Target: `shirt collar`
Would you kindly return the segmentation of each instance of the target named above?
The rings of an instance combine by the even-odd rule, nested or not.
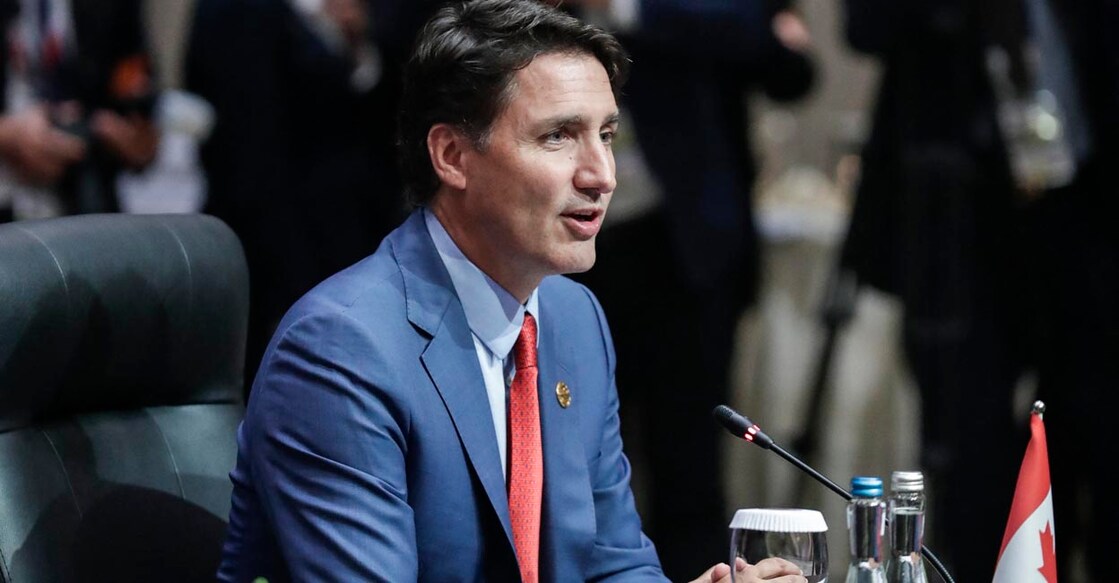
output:
[[[451,278],[455,291],[463,306],[469,326],[473,334],[498,358],[505,359],[519,336],[526,309],[535,318],[539,329],[538,289],[534,289],[523,306],[512,295],[482,271],[464,255],[432,212],[425,208],[423,212],[426,225],[438,253]]]

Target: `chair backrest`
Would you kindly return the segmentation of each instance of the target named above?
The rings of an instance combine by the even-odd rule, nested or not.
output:
[[[241,394],[248,302],[248,276],[241,245],[230,229],[216,218],[198,214],[164,215],[102,214],[0,224],[0,581],[214,581],[229,509],[231,487],[228,475],[236,459],[236,428],[244,410]]]

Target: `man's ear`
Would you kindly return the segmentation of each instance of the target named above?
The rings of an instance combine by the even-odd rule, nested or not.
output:
[[[471,147],[468,138],[460,131],[446,123],[438,123],[431,127],[427,136],[427,146],[429,154],[435,173],[443,184],[457,190],[463,190],[466,186],[466,174],[464,168],[464,149]]]

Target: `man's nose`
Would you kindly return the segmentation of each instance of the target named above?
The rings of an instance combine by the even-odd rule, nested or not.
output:
[[[616,187],[616,181],[615,164],[612,150],[609,145],[597,140],[593,143],[589,144],[581,150],[575,177],[575,187],[582,192],[595,196],[613,192]]]

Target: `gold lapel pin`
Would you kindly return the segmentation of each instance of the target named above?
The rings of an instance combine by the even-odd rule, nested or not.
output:
[[[562,408],[568,408],[571,402],[571,393],[569,387],[562,380],[556,384],[556,396],[558,402]]]

